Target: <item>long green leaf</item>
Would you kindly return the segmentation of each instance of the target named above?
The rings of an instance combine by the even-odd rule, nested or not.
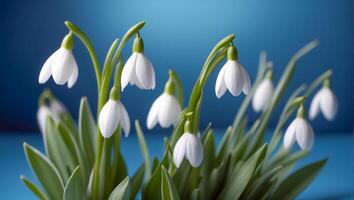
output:
[[[313,180],[326,163],[327,159],[325,159],[313,163],[306,166],[298,170],[285,179],[279,186],[272,195],[270,199],[276,199],[291,200],[293,199],[305,189]]]
[[[151,175],[151,170],[150,159],[148,150],[147,145],[145,140],[144,135],[140,126],[140,124],[138,120],[135,121],[135,126],[138,139],[140,148],[144,159],[145,167],[145,175],[146,179],[149,179]]]
[[[235,177],[231,180],[228,183],[219,197],[219,199],[239,199],[251,179],[251,178],[258,166],[262,160],[261,158],[265,155],[266,151],[266,145],[264,145],[248,160],[242,165],[241,169],[237,172]]]
[[[145,168],[143,163],[136,172],[132,178],[131,185],[131,194],[130,199],[133,200],[134,200],[141,187],[143,183],[144,177],[144,172]]]
[[[90,167],[93,165],[94,161],[94,154],[95,150],[94,143],[95,145],[96,131],[97,130],[92,113],[89,104],[86,97],[82,97],[80,105],[79,122],[79,128],[80,142],[84,150],[88,163]]]
[[[162,166],[161,170],[162,175],[161,186],[161,195],[163,200],[178,200],[180,199],[175,185],[173,180],[169,174],[164,166]]]
[[[70,177],[64,189],[64,200],[81,200],[86,199],[86,191],[83,183],[82,182],[81,174],[80,170],[80,166],[77,166],[76,168]]]
[[[108,199],[109,200],[129,200],[130,198],[130,184],[129,177],[126,177],[113,191],[110,195]]]
[[[27,160],[32,170],[35,174],[38,179],[41,183],[47,193],[49,198],[55,200],[60,200],[63,198],[64,184],[57,169],[55,167],[53,163],[46,157],[36,149],[28,144],[24,143],[24,145],[23,145]]]
[[[49,159],[51,160],[58,170],[59,171],[63,181],[66,183],[70,176],[73,171],[78,164],[77,160],[76,155],[73,155],[71,149],[70,144],[66,144],[65,141],[62,136],[54,122],[54,120],[50,117],[48,117],[46,123],[46,131],[44,135],[45,143],[45,145]]]
[[[33,183],[28,179],[25,176],[21,175],[20,178],[23,182],[37,197],[42,200],[48,200],[50,199],[46,196],[47,195],[43,193],[40,188],[39,188]]]

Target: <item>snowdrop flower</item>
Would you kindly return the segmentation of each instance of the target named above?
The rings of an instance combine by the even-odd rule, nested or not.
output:
[[[285,133],[284,138],[284,147],[287,148],[291,147],[295,142],[296,141],[302,150],[309,150],[312,148],[314,141],[314,132],[310,124],[309,123],[305,118],[305,110],[302,104],[300,108],[299,108],[297,116],[295,120],[290,124]]]
[[[144,46],[142,38],[138,34],[134,41],[133,50],[133,54],[129,58],[125,64],[123,68],[121,79],[121,86],[122,92],[129,82],[131,85],[135,85],[141,89],[155,89],[155,74],[153,66],[148,58],[144,54]]]
[[[259,84],[255,91],[254,95],[252,99],[252,106],[255,111],[258,112],[266,109],[272,98],[274,91],[274,87],[272,81],[272,72],[270,69],[267,74],[265,79]]]
[[[311,103],[309,115],[310,119],[314,119],[319,113],[320,110],[328,121],[333,121],[337,113],[338,107],[337,97],[335,95],[330,88],[330,85],[329,80],[324,80],[324,85],[321,90],[319,90],[317,94],[314,97]]]
[[[53,98],[54,99],[49,99],[48,106],[44,101],[40,102],[39,108],[37,112],[37,122],[38,122],[41,133],[44,133],[46,129],[45,127],[47,118],[50,117],[56,122],[58,122],[62,113],[66,112],[66,108],[65,107],[62,103],[57,100]]]
[[[152,129],[158,122],[163,128],[167,128],[174,124],[174,127],[177,123],[181,112],[181,107],[177,99],[174,95],[174,84],[173,79],[170,75],[170,77],[165,86],[164,93],[157,98],[152,105],[148,114],[147,121],[147,125],[148,129]]]
[[[203,160],[203,146],[200,139],[197,135],[190,133],[189,125],[190,123],[188,120],[185,125],[185,132],[179,139],[176,144],[174,148],[173,155],[174,164],[175,164],[177,168],[179,168],[184,158],[186,158],[190,163],[193,167],[199,167],[201,164]]]
[[[228,54],[228,59],[218,74],[215,86],[215,92],[217,97],[220,98],[224,95],[227,89],[230,91],[233,96],[237,96],[241,94],[241,90],[246,96],[250,90],[251,86],[250,80],[249,76],[247,72],[239,62],[237,58],[237,52],[236,47],[232,46],[228,48],[227,56]]]
[[[68,33],[64,38],[60,48],[56,51],[47,59],[42,68],[39,75],[39,83],[42,84],[48,81],[52,75],[55,83],[59,85],[63,85],[67,83],[68,88],[71,88],[75,83],[78,77],[78,67],[75,59],[72,52],[73,44],[73,37],[72,33]]]
[[[104,138],[110,138],[119,126],[121,126],[122,127],[126,138],[129,134],[130,128],[130,121],[129,116],[126,109],[119,99],[120,99],[119,92],[117,87],[113,87],[110,94],[110,98],[102,108],[100,112],[98,122],[99,120],[99,126],[101,133]]]

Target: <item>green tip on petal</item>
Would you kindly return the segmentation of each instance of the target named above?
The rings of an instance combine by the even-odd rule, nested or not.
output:
[[[184,132],[192,133],[191,132],[191,124],[190,120],[187,120],[185,123],[184,128]]]
[[[306,116],[306,111],[304,107],[303,103],[302,103],[299,108],[297,113],[297,117],[301,118],[305,118]]]
[[[69,50],[72,50],[73,48],[74,43],[73,36],[72,32],[71,31],[63,38],[62,42],[61,47]]]
[[[323,87],[328,88],[330,88],[331,84],[329,78],[326,78],[323,82]]]
[[[138,32],[133,44],[133,54],[134,52],[139,53],[143,53],[144,51],[144,44],[142,38],[140,36],[139,32]]]
[[[227,55],[228,60],[237,60],[238,58],[238,53],[237,49],[233,46],[230,46],[229,48],[228,46]]]
[[[110,92],[110,99],[117,100],[121,99],[120,98],[120,89],[117,87],[112,87],[111,91]]]

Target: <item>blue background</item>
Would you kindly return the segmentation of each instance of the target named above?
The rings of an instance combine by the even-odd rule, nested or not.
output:
[[[40,68],[49,55],[59,47],[62,38],[67,32],[63,22],[68,19],[82,28],[92,40],[101,63],[110,44],[117,37],[121,37],[129,27],[141,20],[146,20],[147,24],[141,34],[145,42],[145,51],[154,64],[157,78],[157,88],[153,91],[142,91],[130,86],[123,95],[123,100],[132,119],[139,119],[145,122],[147,113],[154,99],[160,94],[167,79],[167,70],[173,66],[184,82],[186,94],[189,93],[203,63],[210,50],[218,40],[231,33],[237,34],[235,43],[238,47],[241,61],[249,72],[252,80],[255,78],[259,52],[263,50],[268,51],[269,59],[275,62],[275,81],[277,81],[292,54],[299,48],[314,38],[320,39],[321,43],[319,47],[300,61],[293,81],[290,86],[292,90],[302,82],[309,82],[328,68],[334,68],[333,88],[339,99],[339,114],[333,123],[326,123],[322,117],[314,122],[315,129],[319,132],[351,132],[353,119],[353,19],[353,2],[325,0],[317,1],[248,1],[232,0],[220,1],[184,0],[172,1],[168,0],[140,1],[133,0],[113,1],[53,1],[43,0],[27,1],[23,0],[11,1],[5,0],[0,3],[1,36],[0,41],[1,71],[0,130],[37,130],[36,119],[37,97],[45,87],[49,87],[69,108],[77,117],[80,97],[87,96],[94,110],[96,103],[96,82],[88,55],[82,44],[77,39],[74,51],[80,69],[78,82],[71,90],[53,84],[52,79],[46,85],[39,85],[37,81]],[[228,94],[218,101],[213,90],[217,73],[213,74],[206,87],[204,105],[202,111],[202,126],[211,121],[215,127],[223,128],[230,124],[244,96],[234,97]],[[126,59],[131,51],[131,42],[124,51]],[[274,125],[281,110],[278,108],[271,124]],[[253,121],[258,116],[250,109],[248,114]]]

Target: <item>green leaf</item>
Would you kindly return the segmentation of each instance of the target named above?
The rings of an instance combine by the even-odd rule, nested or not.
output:
[[[64,184],[57,169],[55,167],[53,163],[46,157],[36,149],[28,144],[24,143],[24,149],[26,156],[28,162],[31,167],[32,170],[46,191],[50,199],[59,200],[63,199]]]
[[[161,186],[161,195],[163,200],[178,200],[180,199],[175,185],[172,178],[171,177],[164,166],[162,166],[161,170],[162,175]]]
[[[66,143],[54,122],[52,118],[48,116],[46,123],[46,130],[44,135],[45,145],[49,159],[51,160],[58,170],[61,176],[64,183],[66,183],[71,174],[74,170],[75,168],[78,164],[77,160],[76,155],[73,155],[71,149],[70,145],[73,145],[68,143]]]
[[[42,200],[49,200],[49,199],[37,186],[24,176],[23,175],[21,176],[20,177],[23,182],[37,197]]]
[[[94,162],[94,155],[93,157],[95,151],[96,131],[97,130],[93,116],[88,102],[86,97],[82,97],[80,106],[79,123],[79,128],[80,142],[83,148],[90,168],[91,168]]]
[[[144,135],[140,126],[140,124],[138,120],[135,121],[135,126],[138,139],[141,152],[143,156],[145,165],[145,173],[146,179],[149,179],[151,175],[151,170],[150,159],[148,150],[147,145],[145,140]]]
[[[183,133],[184,129],[184,124],[186,120],[186,117],[187,109],[185,109],[181,112],[180,117],[172,133],[170,143],[171,148],[173,148],[177,141]]]
[[[272,195],[270,199],[278,199],[289,200],[293,199],[305,189],[313,180],[319,172],[323,167],[327,161],[327,159],[325,159],[310,164],[298,170],[286,178],[279,186]]]
[[[141,187],[143,183],[144,177],[144,164],[142,164],[136,172],[132,178],[131,185],[131,194],[130,199],[133,200],[134,200]]]
[[[69,148],[71,152],[73,147],[75,152],[75,154],[78,160],[78,162],[80,166],[81,175],[83,182],[83,184],[87,185],[88,183],[91,167],[90,169],[85,156],[78,140],[76,140],[71,131],[63,122],[59,122],[58,126],[58,130],[61,134],[62,135],[65,142],[69,147]]]
[[[198,189],[198,195],[194,194],[196,196],[198,196],[198,199],[205,200],[213,200],[217,198],[217,196],[220,192],[224,186],[223,182],[224,183],[229,166],[230,160],[230,156],[226,156],[228,157],[223,161],[221,163],[217,168],[213,169],[210,175],[211,176],[204,177],[206,176],[203,176]]]
[[[82,182],[81,174],[80,170],[80,166],[77,166],[76,168],[70,177],[64,189],[64,200],[81,200],[86,199],[86,191],[83,183]]]
[[[265,174],[259,177],[246,189],[245,194],[243,197],[243,199],[247,200],[256,199],[261,199],[269,190],[272,185],[272,180],[274,177],[276,173],[278,173],[282,166],[278,166],[273,169]]]
[[[129,177],[126,177],[113,191],[110,195],[108,200],[129,200],[130,198],[130,192],[131,194],[130,188],[130,184]]]
[[[204,147],[203,149],[204,153],[204,158],[203,163],[201,166],[201,171],[202,175],[206,177],[209,176],[209,175],[214,167],[215,163],[215,148],[214,144],[215,142],[214,137],[213,130],[209,130],[207,134],[203,143]]]
[[[258,166],[262,160],[261,158],[265,155],[266,151],[266,145],[263,145],[253,156],[244,163],[240,169],[236,174],[234,178],[229,181],[226,185],[223,191],[219,197],[219,199],[239,199],[251,179],[251,178]]]
[[[151,176],[151,177],[148,181],[144,187],[142,191],[142,200],[149,200],[151,199],[156,200],[160,200],[162,199],[161,194],[161,165],[158,165],[158,166],[154,172]]]

